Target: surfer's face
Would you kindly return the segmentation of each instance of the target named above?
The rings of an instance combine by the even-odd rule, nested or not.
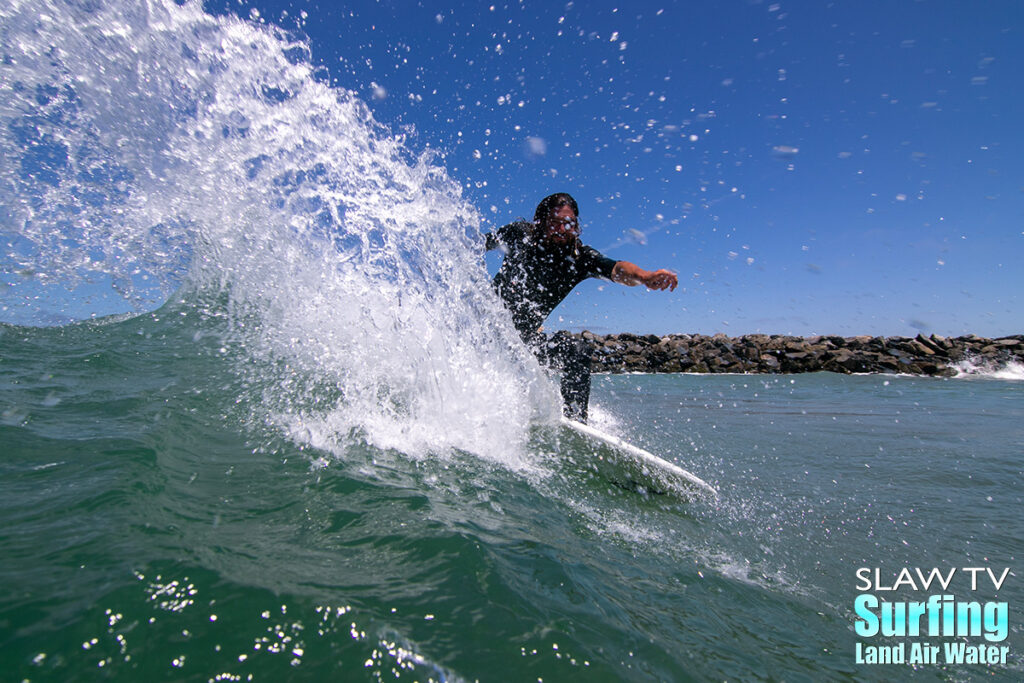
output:
[[[572,208],[568,205],[559,207],[550,213],[544,224],[544,239],[550,243],[557,245],[565,245],[574,241],[580,235],[580,229],[577,217]]]

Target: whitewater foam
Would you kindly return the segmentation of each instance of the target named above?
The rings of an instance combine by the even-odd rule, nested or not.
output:
[[[1024,364],[1015,360],[1003,361],[997,361],[989,359],[975,358],[968,358],[951,365],[957,372],[957,377],[984,377],[1005,380],[1024,380]]]
[[[352,92],[325,84],[309,60],[309,45],[279,28],[204,13],[199,3],[150,0],[139,3],[92,3],[88,10],[59,2],[14,2],[0,10],[6,59],[0,84],[0,196],[4,237],[14,246],[4,254],[5,268],[26,273],[14,298],[54,297],[64,316],[88,318],[91,301],[75,297],[84,288],[115,288],[136,311],[157,306],[170,296],[201,309],[245,381],[239,401],[251,407],[253,421],[343,458],[353,441],[422,457],[454,449],[483,455],[514,467],[522,460],[530,422],[557,414],[557,392],[521,344],[490,288],[479,245],[479,215],[431,154],[414,152],[404,137],[387,131]]]

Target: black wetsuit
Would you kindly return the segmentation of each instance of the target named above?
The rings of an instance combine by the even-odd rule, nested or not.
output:
[[[585,344],[562,332],[546,338],[538,329],[546,318],[577,284],[590,277],[610,278],[616,262],[577,240],[565,246],[544,244],[533,237],[531,223],[517,221],[486,235],[486,250],[501,248],[505,254],[502,265],[494,279],[493,286],[510,312],[516,329],[541,362],[562,372],[561,391],[567,417],[586,422],[590,388],[590,356]]]

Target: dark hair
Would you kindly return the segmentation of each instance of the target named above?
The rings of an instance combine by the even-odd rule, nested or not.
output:
[[[567,206],[571,207],[575,215],[579,216],[578,206],[576,200],[570,195],[566,193],[555,193],[544,198],[538,205],[535,212],[534,221],[535,224],[540,224],[555,210],[563,206]]]

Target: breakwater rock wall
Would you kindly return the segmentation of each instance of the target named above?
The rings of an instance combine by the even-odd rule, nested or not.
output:
[[[980,364],[1001,364],[1024,361],[1024,335],[990,339],[972,335],[950,338],[934,335],[913,337],[829,336],[801,337],[759,334],[731,337],[721,334],[710,336],[682,334],[665,336],[624,334],[598,335],[586,331],[572,335],[585,341],[591,349],[592,367],[595,372],[788,373],[827,371],[842,373],[894,373],[939,376],[957,375],[956,364],[965,361]]]

